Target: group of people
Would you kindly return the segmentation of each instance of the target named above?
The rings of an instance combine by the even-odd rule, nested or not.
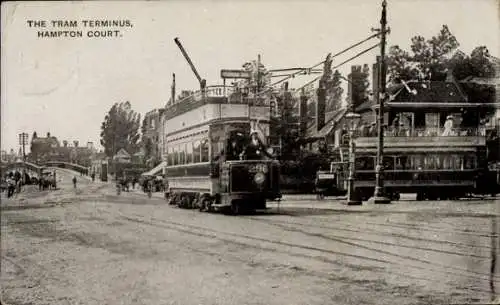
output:
[[[233,134],[229,141],[230,143],[228,147],[226,152],[222,151],[220,155],[225,155],[227,160],[257,160],[265,158],[271,159],[275,157],[267,151],[265,146],[260,139],[256,130],[252,130],[250,135],[250,139],[248,143],[246,143],[244,135],[240,133]],[[218,160],[219,156],[216,157]]]
[[[8,198],[12,197],[14,193],[18,193],[21,191],[22,181],[22,174],[18,171],[14,171],[16,172],[11,172],[6,175],[4,179],[6,185],[7,195]]]

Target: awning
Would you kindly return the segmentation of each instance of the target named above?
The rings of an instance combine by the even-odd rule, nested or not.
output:
[[[163,168],[166,166],[166,162],[164,161],[162,162],[154,168],[148,171],[141,174],[141,176],[155,176],[162,173],[163,172]]]

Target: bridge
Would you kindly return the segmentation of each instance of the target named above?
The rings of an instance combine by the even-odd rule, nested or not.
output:
[[[18,162],[6,163],[2,163],[0,166],[1,174],[3,175],[6,173],[13,171],[17,171],[22,172],[23,170],[27,172],[30,176],[39,176],[42,169],[47,168],[58,168],[70,170],[76,172],[80,174],[87,175],[89,174],[89,169],[81,165],[67,162],[57,161],[50,161],[44,162],[38,165],[30,162],[16,161]]]

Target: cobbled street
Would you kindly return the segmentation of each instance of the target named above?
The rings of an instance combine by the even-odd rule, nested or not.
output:
[[[312,196],[289,196],[278,206],[274,202],[266,212],[236,217],[175,208],[167,205],[159,196],[151,199],[139,192],[124,192],[118,196],[112,183],[91,182],[80,177],[76,191],[71,184],[69,172],[57,171],[62,180],[57,191],[38,191],[33,186],[11,199],[2,198],[1,209],[2,299],[7,304],[17,305],[38,304],[265,304],[275,305],[308,304],[462,304],[491,302],[498,297],[500,273],[495,265],[499,252],[500,199],[425,202],[399,201],[389,205],[344,206],[339,200],[316,201]]]

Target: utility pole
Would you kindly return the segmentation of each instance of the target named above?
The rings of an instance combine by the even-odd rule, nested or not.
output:
[[[381,26],[380,30],[380,42],[379,83],[379,89],[376,97],[378,104],[378,137],[376,175],[376,184],[374,194],[370,200],[374,203],[379,204],[390,203],[390,198],[385,197],[383,176],[384,174],[383,161],[384,131],[384,102],[386,98],[386,66],[385,49],[386,43],[387,21],[387,13],[386,8],[387,4],[386,0],[383,0],[382,5],[382,13],[380,22]]]
[[[29,135],[26,133],[24,132],[19,134],[19,143],[22,147],[23,162],[25,163],[26,162],[26,158],[25,147],[27,144]],[[22,174],[21,181],[23,185],[25,183],[26,169],[26,164],[24,164],[24,167],[22,171]]]
[[[19,134],[19,145],[23,147],[22,148],[23,162],[26,162],[25,146],[27,145],[29,135],[28,134],[23,132]]]

